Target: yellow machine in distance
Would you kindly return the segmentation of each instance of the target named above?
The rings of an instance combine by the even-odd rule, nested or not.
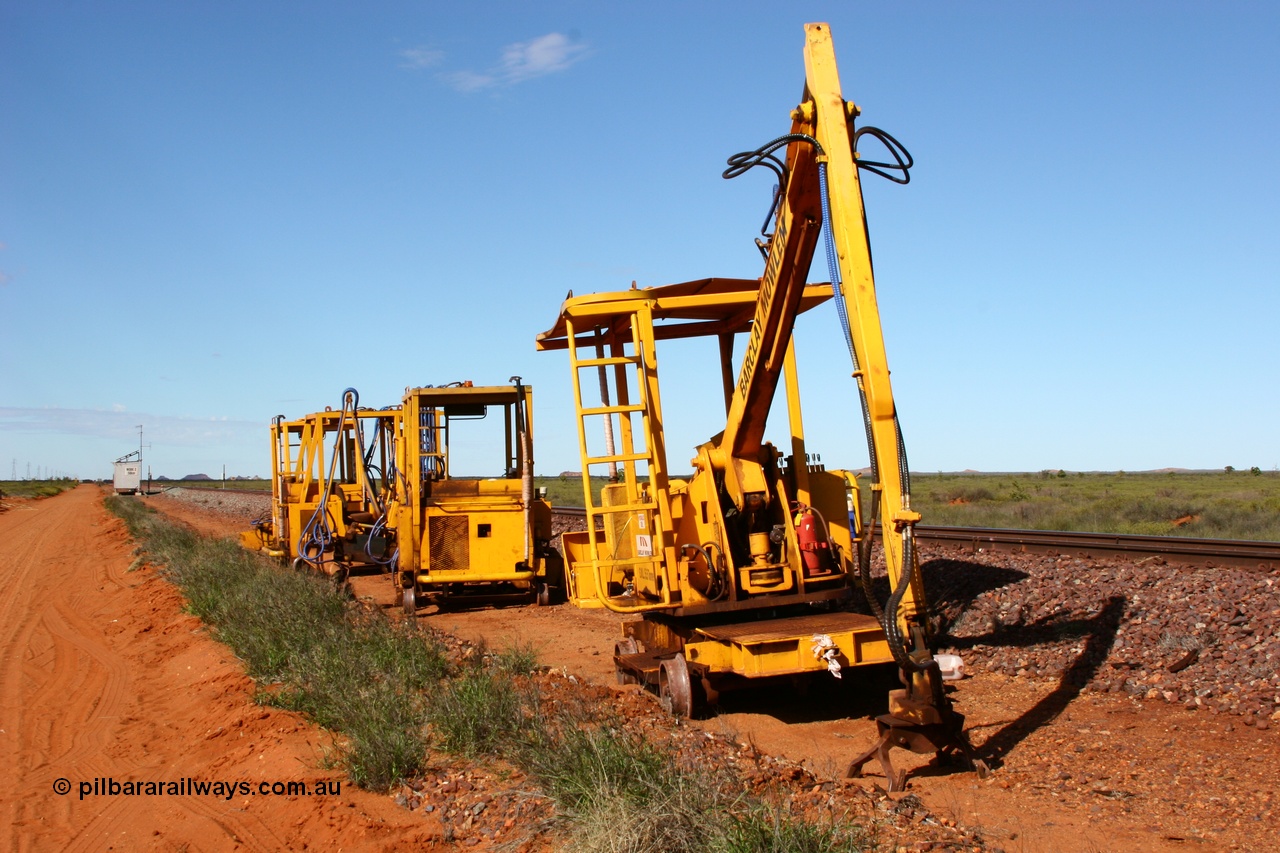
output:
[[[396,502],[395,452],[400,428],[399,407],[373,410],[359,407],[356,390],[344,390],[341,409],[314,413],[290,422],[279,415],[271,424],[272,470],[272,507],[270,516],[255,523],[252,531],[242,535],[245,544],[292,561],[295,566],[311,565],[342,580],[355,564],[386,566],[394,558],[394,541],[386,525],[388,512]]]
[[[779,179],[765,230],[756,242],[766,262],[760,280],[712,279],[565,299],[554,327],[538,337],[538,349],[567,349],[573,376],[588,530],[561,537],[573,602],[642,617],[626,623],[614,656],[620,678],[655,686],[667,708],[691,715],[702,701],[753,679],[828,671],[841,676],[852,666],[892,662],[900,668],[905,689],[890,693],[890,713],[880,718],[881,740],[849,767],[854,774],[871,755],[879,756],[892,790],[900,790],[904,780],[891,767],[887,750],[896,745],[919,751],[957,751],[969,758],[970,749],[930,651],[924,594],[915,548],[908,469],[889,380],[859,179],[860,168],[906,184],[912,159],[895,139],[874,127],[855,128],[859,109],[842,98],[828,26],[806,26],[805,87],[787,133],[760,148],[730,157],[726,179],[765,166]],[[870,458],[869,513],[864,522],[854,476],[814,464],[805,443],[792,334],[797,315],[829,299],[834,303],[848,344]],[[664,437],[666,423],[658,380],[658,341],[712,335],[718,340],[725,412],[722,430],[697,448],[690,479],[671,478]],[[785,387],[790,436],[784,449],[764,441],[766,421],[780,383]],[[883,603],[871,592],[871,542],[878,530],[891,590]],[[824,230],[831,285],[806,284],[811,263]],[[860,159],[855,146],[865,136],[884,144],[892,161]],[[856,583],[862,585],[874,616],[845,609]],[[594,502],[588,478],[604,474],[614,480]],[[731,368],[735,335],[748,336],[736,377]]]
[[[241,537],[245,545],[325,572],[340,582],[356,567],[372,567],[391,575],[405,611],[412,615],[427,598],[442,604],[526,598],[545,605],[558,597],[564,581],[561,557],[551,546],[551,507],[533,486],[532,388],[513,376],[513,385],[476,387],[469,382],[407,389],[400,405],[381,409],[360,408],[355,389],[346,389],[340,410],[327,409],[292,421],[277,417],[272,425],[272,512]],[[497,412],[501,435],[494,446],[481,442],[491,455],[489,476],[453,471],[451,448],[458,432],[469,433],[474,422],[489,418]]]

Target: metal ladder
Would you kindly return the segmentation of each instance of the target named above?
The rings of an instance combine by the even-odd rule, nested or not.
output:
[[[671,580],[663,572],[663,565],[675,565],[675,545],[666,523],[671,516],[665,448],[661,432],[661,413],[651,308],[647,301],[638,300],[633,310],[618,312],[605,327],[594,326],[594,350],[579,345],[573,317],[565,318],[579,437],[587,527],[594,571],[601,596],[607,594],[607,584],[618,573],[640,579],[650,591],[658,591],[664,604],[670,604]],[[599,504],[593,498],[589,476],[601,466],[608,466],[612,479],[621,465],[621,477],[603,488]],[[588,405],[584,401],[583,370],[594,368],[600,378],[602,402]],[[607,441],[604,455],[592,455],[587,439],[598,423]],[[619,447],[614,446],[613,421],[617,418]],[[637,400],[632,402],[632,377]]]

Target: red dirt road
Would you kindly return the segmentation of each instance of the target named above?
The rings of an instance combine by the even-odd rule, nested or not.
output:
[[[121,522],[103,509],[98,488],[83,486],[52,499],[14,502],[0,516],[0,572],[6,587],[0,602],[0,751],[0,802],[6,828],[0,846],[13,851],[78,850],[382,850],[424,846],[432,840],[427,823],[383,796],[361,791],[323,763],[330,738],[295,715],[254,705],[252,683],[226,648],[211,639],[195,618],[182,612],[181,596],[149,567],[130,572],[133,547]],[[102,778],[123,782],[181,783],[185,779],[247,783],[249,794],[80,795],[81,785]],[[260,782],[320,782],[341,783],[338,796],[278,796],[256,793]],[[59,779],[70,783],[69,794],[54,792]]]

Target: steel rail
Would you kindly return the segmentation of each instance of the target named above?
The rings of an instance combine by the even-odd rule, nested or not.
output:
[[[1159,557],[1171,562],[1210,567],[1227,566],[1270,571],[1280,568],[1280,542],[1266,541],[1209,539],[1168,536],[981,528],[969,528],[916,525],[916,539],[923,545],[941,546],[976,554],[988,550],[1059,554],[1087,558],[1103,556],[1138,556]]]
[[[251,488],[204,486],[187,485],[179,481],[163,481],[164,485],[165,489],[179,488],[198,491],[229,492],[240,494],[261,494],[270,497],[271,493],[271,488]],[[162,481],[154,481],[153,485],[158,484]]]

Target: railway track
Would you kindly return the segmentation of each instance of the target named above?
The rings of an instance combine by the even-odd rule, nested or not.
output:
[[[918,525],[915,530],[918,543],[948,550],[976,554],[985,551],[1009,551],[1066,555],[1085,558],[1107,556],[1154,557],[1185,565],[1212,567],[1227,566],[1268,571],[1280,568],[1280,542],[1207,539],[1182,537],[985,528],[955,527]],[[585,509],[558,506],[553,513],[569,518],[585,518]]]
[[[971,554],[993,551],[1057,554],[1083,558],[1118,556],[1137,558],[1153,557],[1184,565],[1210,567],[1233,567],[1269,571],[1280,568],[1280,541],[1229,540],[1163,536],[918,525],[915,530],[918,543],[938,549]],[[181,485],[188,489],[238,494],[259,494],[269,499],[270,492],[232,488],[224,489],[187,485]],[[585,509],[578,507],[555,507],[552,513],[565,519],[585,519]]]
[[[988,550],[1062,554],[1080,557],[1127,556],[1157,557],[1182,564],[1211,567],[1227,566],[1268,571],[1280,568],[1280,542],[1208,539],[1182,537],[980,528],[964,528],[919,525],[915,528],[918,542],[975,553]]]

